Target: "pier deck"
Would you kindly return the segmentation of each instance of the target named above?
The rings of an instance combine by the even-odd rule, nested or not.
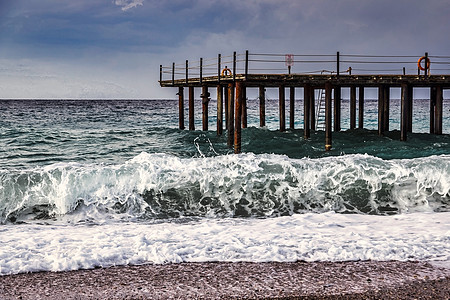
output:
[[[160,66],[160,78],[159,82],[161,87],[176,87],[179,100],[179,128],[184,130],[184,88],[188,88],[189,114],[189,130],[194,130],[194,88],[201,88],[203,120],[202,124],[203,130],[208,130],[208,119],[209,87],[217,88],[217,135],[223,134],[223,123],[228,134],[228,145],[234,148],[235,153],[241,153],[241,128],[247,128],[246,88],[259,88],[260,114],[260,127],[265,126],[265,88],[279,88],[279,113],[280,131],[286,131],[285,101],[286,88],[289,88],[290,128],[294,129],[295,88],[303,88],[304,109],[303,118],[304,138],[309,139],[311,130],[315,130],[318,109],[324,110],[325,150],[330,150],[332,146],[332,131],[341,131],[341,88],[350,88],[350,129],[356,128],[357,96],[358,89],[358,128],[364,128],[364,87],[378,87],[378,134],[382,135],[389,130],[390,98],[390,87],[401,87],[401,115],[400,126],[401,140],[406,142],[408,132],[412,132],[413,112],[413,88],[430,88],[430,134],[442,134],[443,108],[443,94],[445,89],[450,89],[450,56],[429,56],[427,52],[422,56],[384,56],[362,55],[335,55],[251,54],[247,51],[240,56],[235,51],[232,56],[223,57],[219,54],[217,59],[201,60],[193,65],[186,60],[185,64],[174,64],[170,67]],[[314,97],[316,88],[322,90],[324,107],[317,107]],[[299,64],[302,70],[291,72],[294,63]],[[430,64],[436,65],[431,75]],[[340,68],[345,64],[349,65],[344,71]],[[306,72],[305,68],[314,69]],[[226,65],[233,65],[231,69]]]

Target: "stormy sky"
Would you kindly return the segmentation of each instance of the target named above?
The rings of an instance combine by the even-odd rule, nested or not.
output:
[[[175,98],[174,90],[159,88],[159,64],[170,65],[172,61],[183,63],[186,59],[197,60],[201,57],[217,57],[218,52],[228,56],[234,51],[241,53],[248,49],[252,53],[334,54],[337,50],[342,53],[380,55],[421,55],[426,51],[433,55],[450,55],[450,0],[221,0],[0,0],[0,98],[123,98],[130,99]]]

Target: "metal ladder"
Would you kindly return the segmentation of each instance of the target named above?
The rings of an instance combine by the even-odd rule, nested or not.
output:
[[[316,113],[316,130],[325,130],[325,89],[320,89],[318,92],[316,101],[315,102],[317,108]]]

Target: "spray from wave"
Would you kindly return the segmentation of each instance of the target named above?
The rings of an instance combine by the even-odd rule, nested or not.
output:
[[[0,223],[23,222],[31,220],[67,219],[71,222],[87,221],[101,222],[107,219],[131,220],[168,219],[183,217],[276,217],[308,212],[328,212],[368,214],[391,214],[422,211],[450,211],[450,156],[443,155],[423,158],[396,160],[385,160],[367,155],[349,155],[316,159],[292,159],[285,156],[265,154],[248,154],[193,158],[181,158],[166,154],[149,154],[144,152],[125,163],[114,165],[95,164],[63,163],[27,170],[0,170]]]

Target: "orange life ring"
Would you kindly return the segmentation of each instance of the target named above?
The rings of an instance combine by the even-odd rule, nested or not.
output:
[[[426,69],[429,69],[430,67],[430,59],[428,57],[422,56],[418,61],[418,68],[423,71],[425,71],[425,68],[421,66],[421,65],[422,60],[426,60],[424,59],[428,60],[426,62]]]
[[[221,73],[221,76],[230,76],[232,75],[232,71],[228,68],[224,68]]]

